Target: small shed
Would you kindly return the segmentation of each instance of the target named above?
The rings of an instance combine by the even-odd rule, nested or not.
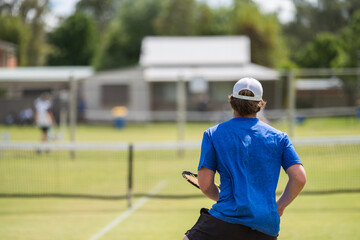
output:
[[[56,117],[59,118],[60,110],[64,106],[67,110],[70,99],[70,90],[73,89],[78,97],[75,100],[75,101],[81,98],[81,93],[78,93],[78,89],[77,85],[81,85],[82,81],[92,76],[94,72],[91,67],[20,67],[11,69],[5,68],[0,68],[0,122],[4,122],[7,114],[12,114],[17,118],[20,112],[20,111],[26,108],[33,108],[34,101],[42,92],[48,92],[52,94],[54,102],[54,112]]]
[[[297,79],[296,83],[297,93],[297,108],[312,108],[333,107],[337,107],[346,106],[347,99],[344,94],[344,89],[343,91],[344,83],[340,78],[336,77],[329,78],[305,78]]]

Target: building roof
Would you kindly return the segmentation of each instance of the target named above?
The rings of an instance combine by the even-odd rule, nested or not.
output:
[[[155,82],[178,81],[180,79],[187,81],[191,81],[192,79],[200,77],[205,79],[208,81],[235,81],[241,78],[246,77],[251,77],[255,78],[259,80],[278,80],[280,74],[275,70],[271,69],[255,64],[250,63],[242,66],[235,66],[201,67],[158,67],[147,68],[143,70],[144,74],[144,78],[146,81]]]
[[[246,36],[212,36],[210,37],[145,37],[142,43],[140,59],[140,64],[142,67],[161,66],[188,66],[211,65],[241,65],[250,63],[250,39]]]
[[[16,53],[16,49],[17,49],[16,45],[12,43],[0,40],[0,50],[3,50],[8,52],[14,54]]]
[[[322,90],[337,89],[342,88],[343,84],[342,80],[336,77],[331,77],[333,78],[320,78],[302,79],[298,79],[296,82],[296,86],[297,90]]]
[[[255,64],[250,62],[251,57],[250,50],[250,39],[246,36],[213,36],[209,37],[145,37],[142,43],[142,50],[140,58],[140,66],[143,67],[144,79],[147,81],[159,82],[166,81],[177,81],[181,78],[187,82],[198,77],[206,79],[208,81],[234,81],[244,77],[253,77],[260,80],[277,80],[280,74],[275,70]]]
[[[22,67],[9,69],[5,68],[4,69],[0,68],[0,82],[67,82],[71,78],[75,80],[79,80],[87,78],[93,75],[94,71],[92,67],[85,66],[87,67]]]

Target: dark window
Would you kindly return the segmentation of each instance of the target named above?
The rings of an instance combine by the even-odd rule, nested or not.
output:
[[[23,92],[23,97],[26,98],[36,98],[40,96],[42,94],[46,92],[49,93],[51,93],[52,89],[48,88],[43,88],[41,89],[24,89]]]
[[[102,88],[102,105],[111,107],[114,106],[119,106],[119,105],[123,106],[127,106],[129,102],[129,86],[127,85],[103,85]]]

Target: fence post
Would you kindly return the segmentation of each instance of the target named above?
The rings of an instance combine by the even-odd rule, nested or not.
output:
[[[357,88],[356,92],[356,96],[354,96],[358,99],[356,99],[358,108],[358,112],[359,110],[360,111],[360,50],[358,50],[357,53],[357,79],[356,90]],[[360,117],[360,112],[359,111],[358,115],[359,119]]]
[[[128,187],[127,191],[128,207],[130,208],[132,207],[133,193],[133,144],[131,143],[129,144],[128,157]]]
[[[3,131],[2,134],[2,138],[0,144],[3,144],[1,143],[5,144],[9,142],[10,142],[10,133],[7,131]],[[5,157],[5,153],[6,147],[0,146],[0,159],[3,159]]]
[[[182,75],[178,77],[177,86],[177,118],[178,138],[178,142],[180,147],[178,151],[179,156],[183,156],[184,155],[184,151],[181,145],[185,138],[186,117],[186,84],[184,79]]]
[[[292,138],[294,137],[295,122],[296,112],[296,85],[293,70],[290,70],[288,73],[288,108],[289,128],[289,137]]]
[[[75,143],[76,126],[77,122],[77,86],[78,88],[76,80],[73,76],[70,76],[69,80],[70,86],[70,99],[69,103],[70,117],[69,115],[70,123],[70,141],[71,143]],[[70,153],[70,155],[71,159],[75,159],[75,150],[71,150]]]

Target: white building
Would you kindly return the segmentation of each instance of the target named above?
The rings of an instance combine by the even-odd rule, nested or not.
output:
[[[279,76],[277,71],[252,63],[251,64],[250,43],[249,37],[243,36],[214,36],[212,37],[147,37],[143,39],[140,58],[139,67],[100,72],[84,82],[84,96],[87,106],[87,119],[97,121],[112,119],[111,110],[114,106],[122,105],[128,107],[129,111],[128,119],[133,121],[152,120],[175,120],[177,104],[177,81],[185,81],[187,89],[187,115],[189,120],[205,120],[229,110],[229,106],[227,102],[227,97],[232,91],[233,84],[242,77],[253,77],[261,81],[265,90],[264,99],[268,101],[268,108],[280,107],[281,95],[278,82]]]

